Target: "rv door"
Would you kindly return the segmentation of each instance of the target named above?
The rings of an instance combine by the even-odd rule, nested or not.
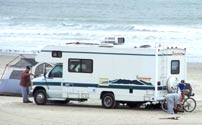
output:
[[[174,91],[170,90],[171,92],[176,91],[177,91],[177,87],[178,83],[182,80],[185,80],[186,78],[186,63],[185,56],[172,56],[171,58],[170,56],[169,63],[169,69],[167,73],[169,75],[168,82],[168,90],[169,88],[169,86],[171,86],[170,88],[171,88],[175,89],[173,90]]]
[[[61,85],[63,82],[63,65],[61,64],[57,64],[47,75],[46,77],[46,81],[49,89],[47,91],[47,95],[48,93],[49,97],[54,98],[61,97],[62,95],[62,89]]]

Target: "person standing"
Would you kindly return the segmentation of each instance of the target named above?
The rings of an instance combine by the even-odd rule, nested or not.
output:
[[[30,75],[31,75],[30,71],[30,67],[28,65],[21,75],[20,83],[22,94],[23,99],[23,103],[31,103],[33,102],[29,100],[28,95],[28,87],[29,87],[31,82]]]

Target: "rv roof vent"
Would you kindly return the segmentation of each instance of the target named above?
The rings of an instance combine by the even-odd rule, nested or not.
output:
[[[103,43],[111,44],[118,45],[126,43],[125,42],[125,38],[123,37],[105,37],[105,39]]]
[[[149,45],[141,45],[140,48],[148,48],[152,46]]]

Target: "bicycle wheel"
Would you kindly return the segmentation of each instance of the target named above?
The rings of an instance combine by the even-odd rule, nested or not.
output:
[[[168,108],[167,107],[167,101],[165,100],[164,99],[161,103],[161,107],[163,111],[167,112]]]
[[[184,110],[187,112],[191,112],[195,110],[196,106],[196,102],[194,98],[186,98],[183,103]]]

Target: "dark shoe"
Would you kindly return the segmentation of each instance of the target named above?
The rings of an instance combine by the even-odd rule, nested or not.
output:
[[[177,114],[178,111],[175,109],[173,109],[175,114]]]
[[[23,101],[23,103],[31,103],[33,102],[29,100],[27,101]]]
[[[32,103],[32,101],[28,100],[27,103]]]

